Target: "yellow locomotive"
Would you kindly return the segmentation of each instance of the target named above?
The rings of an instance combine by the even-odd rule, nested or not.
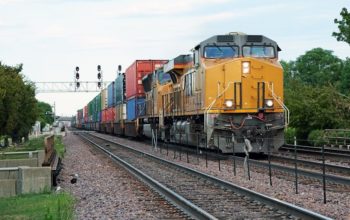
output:
[[[283,103],[283,70],[278,60],[278,53],[280,49],[276,42],[262,35],[249,35],[235,32],[224,35],[213,36],[194,47],[192,55],[181,55],[170,61],[150,75],[144,77],[142,81],[146,94],[146,100],[145,104],[146,114],[139,121],[139,128],[145,136],[151,137],[156,135],[164,141],[220,150],[222,153],[242,152],[266,153],[269,147],[277,149],[284,143],[284,128],[287,124],[289,115],[288,110]]]

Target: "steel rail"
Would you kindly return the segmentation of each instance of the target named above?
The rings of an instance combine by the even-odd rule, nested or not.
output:
[[[270,206],[277,208],[290,214],[294,215],[303,219],[332,219],[318,213],[299,207],[287,202],[279,200],[280,199],[273,198],[237,185],[224,180],[219,179],[213,176],[207,174],[175,163],[165,159],[159,158],[151,154],[137,150],[128,145],[118,143],[112,140],[109,140],[99,136],[89,133],[88,135],[95,137],[114,144],[121,146],[130,150],[148,157],[152,159],[176,168],[183,171],[193,175],[197,176],[220,186],[242,195],[247,196],[254,200],[258,201]]]
[[[161,195],[167,200],[183,211],[185,213],[193,218],[198,219],[218,219],[184,198],[175,192],[171,190],[156,180],[152,178],[132,165],[128,163],[96,143],[80,134],[78,135],[83,138],[87,141],[94,145],[110,157],[129,172],[135,176],[150,187]]]
[[[327,149],[327,150],[325,149],[324,155],[327,156],[334,156],[334,157],[350,159],[350,152],[348,153],[347,151],[341,150],[343,151],[332,149],[334,150]],[[297,145],[297,152],[301,152],[315,154],[315,153],[320,155],[322,154],[321,149],[317,147],[303,146]],[[278,149],[283,150],[294,151],[294,145],[286,145],[281,147]],[[342,153],[339,153],[340,152]]]
[[[350,174],[350,167],[340,166],[339,165],[325,164],[326,169],[329,169],[336,170],[336,171]],[[310,161],[299,159],[297,159],[297,163],[311,166],[317,166],[322,167],[323,165],[322,163],[318,162]],[[293,158],[279,156],[273,155],[271,155],[271,159],[276,159],[289,162],[295,162],[295,159]]]
[[[327,181],[350,186],[350,178],[347,178],[339,176],[328,174],[325,175]],[[314,178],[319,180],[323,180],[323,175],[320,173],[298,169],[298,175],[302,175],[308,177]],[[295,172],[295,168],[289,167],[284,166],[275,164],[271,164],[271,168],[276,170],[283,171],[285,172],[294,174]],[[262,167],[268,167],[269,165],[268,163],[255,160],[251,159],[249,159],[249,163],[252,164]],[[244,159],[245,158],[235,156],[235,160],[243,161]],[[232,155],[231,158],[233,157]]]

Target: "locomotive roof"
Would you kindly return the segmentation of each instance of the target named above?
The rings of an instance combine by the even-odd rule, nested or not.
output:
[[[195,49],[209,45],[222,45],[220,46],[227,45],[236,45],[238,46],[255,44],[256,45],[273,45],[277,46],[279,52],[280,51],[281,51],[276,42],[262,35],[248,35],[243,33],[237,32],[233,32],[223,35],[216,35],[209,38],[203,41],[195,47]]]

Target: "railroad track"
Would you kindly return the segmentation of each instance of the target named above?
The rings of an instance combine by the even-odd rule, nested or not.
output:
[[[325,178],[327,182],[328,188],[332,188],[334,190],[341,192],[350,192],[350,178],[334,175],[329,174],[325,174]],[[316,172],[303,169],[299,167],[297,171],[298,172],[298,176],[308,180],[303,183],[314,183],[309,179],[313,179],[315,181],[323,181],[323,175],[320,169],[320,172]],[[282,174],[285,173],[289,174],[288,180],[292,180],[294,176],[295,172],[295,168],[294,167],[282,165],[271,163],[271,170],[275,172],[280,172],[282,177],[286,176]],[[268,173],[268,169],[269,165],[266,161],[261,161],[257,160],[249,159],[249,164],[263,169],[258,172],[263,172]],[[244,158],[235,156],[230,156],[231,160],[235,159],[237,161],[243,163]],[[349,172],[346,167],[345,169],[348,173]]]
[[[272,198],[263,195],[208,175],[154,156],[131,148],[106,139],[88,134],[83,134],[83,138],[100,149],[129,170],[133,170],[133,174],[140,178],[163,196],[174,204],[188,215],[196,219],[235,219],[239,218],[246,219],[252,219],[256,218],[263,219],[295,219],[299,218],[306,219],[327,219],[327,217],[318,214],[279,200]]]
[[[326,156],[330,156],[345,159],[349,159],[350,161],[350,151],[346,150],[336,149],[325,147],[324,150],[324,155]],[[320,147],[309,146],[297,145],[296,148],[297,152],[300,152],[310,154],[322,155],[322,148]],[[288,151],[294,151],[295,147],[294,145],[286,144],[279,149],[279,150]]]
[[[287,163],[293,165],[297,162],[298,166],[307,167],[314,168],[312,169],[317,169],[318,171],[322,170],[323,164],[320,162],[311,161],[302,159],[299,159],[295,160],[294,158],[282,156],[271,155],[271,160],[274,161],[285,163]],[[325,168],[327,172],[332,172],[332,174],[343,174],[349,176],[350,176],[350,167],[344,166],[335,165],[329,164],[325,164]]]

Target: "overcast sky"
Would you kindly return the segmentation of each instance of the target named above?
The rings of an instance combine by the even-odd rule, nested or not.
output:
[[[23,73],[30,81],[72,81],[74,66],[80,66],[81,81],[89,81],[96,80],[96,66],[100,64],[104,72],[104,80],[111,81],[115,79],[117,67],[120,63],[125,70],[135,59],[171,59],[180,54],[185,54],[199,42],[211,36],[236,31],[252,34],[262,34],[276,41],[282,49],[280,58],[287,61],[295,59],[309,50],[318,47],[331,50],[341,58],[350,57],[350,46],[342,42],[338,42],[331,35],[333,31],[338,31],[333,19],[340,18],[339,13],[344,6],[350,9],[350,0],[337,0],[333,1],[325,0],[295,0],[291,1],[271,0],[260,1],[254,0],[150,0],[146,1],[134,0],[0,0],[0,59],[4,64],[11,65],[23,63],[24,67]],[[72,115],[98,93],[67,93],[65,94],[38,94],[36,98],[51,104],[56,103],[56,114],[61,115]]]

